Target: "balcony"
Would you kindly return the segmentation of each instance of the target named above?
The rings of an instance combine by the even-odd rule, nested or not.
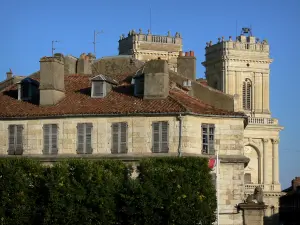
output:
[[[244,185],[245,193],[246,194],[253,194],[255,188],[257,187],[261,187],[263,191],[268,192],[279,192],[281,191],[281,187],[280,184],[246,184]]]
[[[278,125],[278,120],[274,118],[270,118],[256,117],[248,117],[248,122],[249,124],[268,125]]]

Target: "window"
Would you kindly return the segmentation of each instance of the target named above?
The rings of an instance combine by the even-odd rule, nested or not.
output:
[[[43,153],[47,155],[53,154],[57,154],[58,150],[58,126],[55,124],[47,124],[43,126],[44,138],[44,142]]]
[[[127,153],[128,149],[127,144],[127,134],[128,126],[126,122],[120,122],[118,123],[113,123],[112,126],[112,146],[111,153],[114,154],[123,153]]]
[[[205,154],[215,154],[214,143],[214,139],[215,125],[213,124],[202,124],[202,153]]]
[[[143,96],[144,92],[144,76],[138,76],[140,77],[136,77],[134,80],[135,84],[134,82],[134,95],[137,96]]]
[[[105,83],[104,81],[92,81],[92,97],[97,97],[99,98],[104,97],[106,92]]]
[[[252,108],[252,84],[251,80],[247,79],[243,82],[243,109],[247,110],[251,110]]]
[[[77,126],[77,153],[80,154],[92,154],[92,132],[92,123],[79,123]]]
[[[152,141],[153,145],[152,146],[152,152],[155,153],[168,153],[169,149],[169,145],[168,141],[169,137],[168,138],[169,132],[169,126],[168,122],[164,121],[159,121],[161,122],[153,122],[152,125],[153,140]]]
[[[251,180],[251,173],[245,173],[244,176],[244,183],[247,184],[251,184],[252,183]]]
[[[9,131],[9,138],[8,143],[9,141],[8,148],[8,154],[11,155],[22,155],[23,153],[23,141],[22,139],[23,125],[9,125],[8,129]]]

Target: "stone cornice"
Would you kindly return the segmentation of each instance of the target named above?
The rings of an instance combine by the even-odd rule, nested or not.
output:
[[[276,131],[280,131],[284,129],[284,127],[279,125],[269,125],[253,124],[248,124],[246,128],[246,129],[253,130],[263,130]]]

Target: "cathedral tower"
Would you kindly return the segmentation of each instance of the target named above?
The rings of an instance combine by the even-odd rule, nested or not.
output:
[[[235,96],[237,101],[236,107],[236,111],[243,111],[247,114],[252,116],[268,118],[270,117],[269,97],[269,83],[270,65],[272,61],[270,57],[269,45],[267,40],[260,41],[259,39],[252,36],[251,29],[247,28],[243,28],[241,35],[234,40],[230,36],[228,41],[220,37],[215,45],[211,42],[207,43],[206,52],[206,59],[203,63],[206,69],[206,78],[209,85],[224,92]]]

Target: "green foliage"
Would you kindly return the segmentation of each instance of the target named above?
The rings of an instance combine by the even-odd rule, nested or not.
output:
[[[200,220],[202,225],[212,224],[215,220],[216,200],[216,194],[209,168],[207,159],[199,158],[171,158],[163,158],[145,159],[140,162],[138,180],[130,183],[127,191],[127,195],[123,196],[123,207],[122,211],[125,224],[140,225],[149,225],[153,224],[162,225],[186,225],[199,224]]]
[[[40,200],[39,189],[41,185],[43,178],[43,168],[38,162],[26,159],[2,159],[0,162],[0,203],[1,201],[0,213],[1,225],[8,225],[12,224],[16,225],[27,224],[38,224],[39,220],[40,212],[38,205],[40,204]]]
[[[128,177],[133,169],[119,160],[101,160],[95,161],[83,160],[69,160],[57,163],[52,167],[45,167],[35,160],[23,159],[8,159],[0,160],[0,196],[1,206],[0,211],[1,225],[20,224],[59,225],[76,224],[88,225],[93,224],[100,224],[115,225],[119,224],[134,225],[190,225],[202,223],[202,225],[212,224],[215,219],[216,200],[214,187],[211,180],[210,170],[206,159],[198,158],[155,158],[142,160],[138,169],[139,175],[136,179]]]

